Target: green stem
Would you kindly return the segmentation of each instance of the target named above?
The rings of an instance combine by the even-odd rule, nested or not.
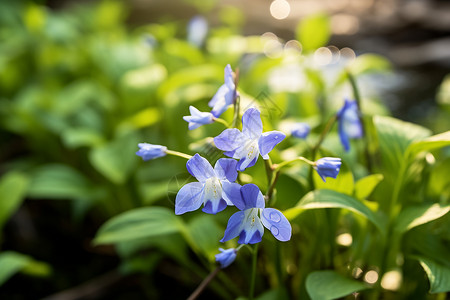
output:
[[[237,128],[239,124],[240,118],[240,111],[239,113],[240,107],[240,95],[239,97],[237,91],[239,79],[239,69],[237,68],[234,74],[235,92],[235,98],[233,102],[234,104],[234,113],[232,125],[233,128]]]
[[[279,164],[273,165],[273,170],[275,171],[279,171],[279,170],[287,165],[298,161],[302,161],[307,163],[314,167],[315,164],[316,163],[303,157],[297,157],[297,158],[287,161],[284,162]]]
[[[192,158],[192,156],[181,152],[169,150],[165,150],[166,154],[180,157],[187,159],[188,159],[188,160]]]
[[[320,136],[320,137],[317,143],[313,148],[312,151],[312,155],[313,159],[315,158],[316,154],[322,143],[324,139],[328,133],[332,128],[334,124],[337,120],[337,116],[335,115],[333,115],[329,120],[326,125]]]
[[[217,274],[220,270],[222,268],[218,267],[210,273],[201,283],[197,288],[190,296],[188,299],[189,300],[193,300],[197,299],[197,298],[209,284],[212,280]]]
[[[213,120],[216,122],[223,124],[224,126],[228,128],[230,127],[228,123],[228,122],[223,119],[219,118],[214,118]]]
[[[257,262],[258,248],[259,244],[256,244],[254,248],[252,260],[252,271],[250,283],[249,296],[249,300],[253,300],[254,298],[254,293],[256,277]]]

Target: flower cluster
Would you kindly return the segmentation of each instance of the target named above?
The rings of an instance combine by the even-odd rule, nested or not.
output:
[[[263,125],[260,111],[256,108],[249,108],[242,114],[242,130],[235,128],[227,128],[213,139],[215,146],[230,158],[221,158],[216,161],[213,167],[208,160],[197,153],[193,156],[170,150],[163,146],[144,143],[139,144],[140,149],[136,154],[147,160],[170,154],[188,158],[186,165],[187,170],[197,181],[185,184],[177,193],[175,201],[175,214],[179,215],[199,209],[203,205],[202,211],[209,214],[216,214],[224,210],[229,206],[234,206],[239,210],[230,216],[221,242],[225,242],[238,237],[238,243],[242,245],[237,248],[225,249],[220,248],[220,253],[216,255],[216,261],[224,268],[228,266],[235,260],[238,251],[244,244],[253,244],[261,242],[264,234],[264,227],[268,229],[277,240],[285,242],[291,239],[292,231],[291,224],[281,211],[266,206],[270,201],[271,195],[270,190],[274,188],[276,180],[269,182],[268,193],[264,196],[257,185],[250,183],[242,185],[236,182],[240,173],[255,165],[260,154],[264,160],[269,160],[269,153],[281,142],[286,138],[285,134],[279,131],[273,131],[263,132]],[[229,64],[225,69],[225,82],[218,90],[209,103],[212,108],[211,112],[201,112],[193,106],[189,107],[191,115],[182,117],[188,124],[190,130],[215,122],[218,118],[231,104],[235,103],[238,94],[236,90],[235,76]],[[339,122],[339,133],[347,150],[349,144],[348,139],[358,137],[362,132],[358,114],[353,103],[346,101],[344,106],[337,114],[336,118]],[[296,159],[309,163],[324,181],[326,177],[336,178],[339,172],[341,164],[341,158],[325,157],[314,162],[301,157]],[[311,129],[307,123],[296,123],[291,132],[291,136],[306,139]],[[279,172],[279,168],[294,161],[294,160],[275,165],[268,163],[270,172]],[[222,123],[227,124],[225,120],[219,119]]]

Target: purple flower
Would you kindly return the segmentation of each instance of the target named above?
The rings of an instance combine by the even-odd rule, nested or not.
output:
[[[296,123],[293,127],[291,131],[291,135],[297,138],[305,139],[309,134],[311,129],[309,125],[306,123]]]
[[[208,32],[208,23],[206,19],[202,16],[199,15],[194,17],[189,21],[187,29],[187,40],[192,44],[198,47],[201,47],[205,39]]]
[[[237,254],[237,250],[234,248],[232,248],[224,250],[223,248],[219,248],[219,250],[222,252],[220,253],[215,255],[216,261],[217,262],[218,262],[221,264],[221,268],[225,268],[229,266],[235,259]]]
[[[215,214],[225,209],[227,205],[233,205],[231,199],[235,195],[239,195],[240,184],[234,183],[237,177],[236,161],[232,159],[222,158],[217,161],[213,170],[209,162],[198,154],[195,154],[186,164],[188,172],[200,182],[194,182],[184,185],[179,191],[176,197],[175,206],[175,214],[179,215],[187,212],[197,210],[203,202],[204,206],[203,211],[210,214]]]
[[[339,158],[327,157],[323,157],[315,162],[314,168],[325,183],[325,177],[327,177],[336,178],[340,170],[341,164],[341,159]]]
[[[214,117],[211,113],[207,112],[201,112],[196,108],[194,106],[190,106],[189,108],[191,115],[192,116],[184,116],[183,119],[190,124],[188,124],[189,131],[197,128],[201,126],[201,125],[210,124],[214,122]]]
[[[240,188],[240,193],[241,197],[233,197],[232,202],[240,211],[232,215],[229,220],[224,235],[221,241],[222,243],[239,236],[238,244],[252,244],[260,242],[264,233],[263,226],[269,229],[276,239],[283,241],[290,241],[292,229],[290,223],[280,211],[272,208],[265,208],[265,203],[264,198],[258,187],[253,184],[246,184]]]
[[[239,171],[243,171],[247,168],[253,166],[257,160],[260,153],[263,159],[269,159],[268,153],[279,143],[285,138],[285,134],[278,131],[273,131],[262,133],[263,128],[260,116],[260,112],[254,108],[250,108],[244,113],[242,118],[243,128],[242,132],[235,128],[225,130],[218,136],[213,139],[217,148],[226,152],[224,154],[239,160],[237,167]]]
[[[363,134],[362,126],[359,115],[358,106],[356,102],[345,99],[344,105],[337,114],[338,124],[338,129],[340,140],[346,152],[350,149],[350,138],[361,138]]]
[[[141,149],[136,152],[137,155],[142,157],[144,161],[146,161],[160,157],[164,156],[166,155],[167,147],[159,145],[155,145],[147,143],[139,143],[138,146]]]
[[[212,109],[211,113],[217,118],[234,102],[237,95],[236,89],[233,76],[233,73],[230,65],[229,64],[225,67],[224,78],[225,83],[221,86],[213,97],[208,104]]]

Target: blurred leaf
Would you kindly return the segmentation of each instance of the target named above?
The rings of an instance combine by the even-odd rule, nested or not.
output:
[[[450,105],[450,74],[447,74],[439,87],[439,89],[437,95],[437,102],[442,105]]]
[[[29,178],[23,174],[18,172],[9,172],[3,176],[0,180],[0,230],[3,226],[11,216],[18,208],[24,199],[26,195],[29,184]]]
[[[104,176],[116,184],[123,184],[127,179],[129,175],[139,160],[135,154],[137,150],[137,145],[140,141],[138,136],[134,134],[127,134],[112,141],[102,146],[92,149],[89,154],[90,163]]]
[[[203,215],[193,219],[188,225],[186,232],[186,237],[188,242],[193,249],[199,249],[210,261],[214,261],[215,256],[218,252],[220,238],[223,236],[223,229],[218,226],[214,220],[210,215]]]
[[[122,23],[127,15],[127,7],[122,1],[112,0],[101,0],[95,14],[95,22],[97,26],[103,29],[109,29]]]
[[[322,300],[337,299],[368,288],[364,283],[345,277],[334,271],[316,271],[311,273],[307,276],[306,283],[306,288],[308,293],[312,300]]]
[[[361,202],[354,198],[345,194],[330,190],[316,190],[308,193],[298,202],[296,206],[284,212],[287,218],[292,220],[294,218],[304,210],[310,209],[333,208],[344,208],[363,216],[369,220],[379,229],[382,236],[386,236],[385,222],[371,210]]]
[[[367,176],[358,180],[355,185],[355,187],[354,196],[358,199],[366,199],[372,192],[375,189],[379,182],[383,180],[384,176],[381,174],[374,174]]]
[[[159,64],[152,64],[154,65],[147,66],[140,68],[131,70],[127,72],[122,76],[120,84],[122,89],[127,95],[132,96],[149,96],[150,92],[157,87],[166,79],[167,75],[167,70],[163,65]]]
[[[296,33],[297,39],[302,44],[303,50],[307,51],[311,51],[326,45],[329,39],[331,34],[330,21],[327,15],[321,14],[317,14],[303,18],[297,27]]]
[[[361,75],[368,72],[381,71],[386,71],[390,69],[391,65],[389,61],[384,57],[380,55],[374,54],[364,54],[359,56],[351,63],[349,67],[349,71],[352,75],[356,76]]]
[[[394,227],[395,231],[401,234],[413,228],[418,226],[432,221],[442,217],[450,211],[450,205],[445,206],[438,204],[426,204],[424,205],[407,207],[401,211],[399,215],[396,220]]]
[[[24,17],[24,22],[27,28],[30,32],[35,33],[41,32],[44,27],[46,20],[46,14],[45,7],[43,6],[38,5],[29,3],[25,9],[23,19]]]
[[[163,235],[179,232],[183,227],[182,221],[175,215],[173,211],[163,207],[142,207],[125,212],[114,217],[101,226],[93,242],[95,245],[115,243],[142,238],[152,238]]]
[[[450,131],[446,132],[432,136],[420,141],[414,142],[408,147],[407,152],[409,154],[413,157],[422,151],[431,151],[436,149],[439,148],[445,147],[450,145]]]
[[[285,288],[275,288],[277,289],[272,289],[265,292],[258,297],[257,300],[286,300],[290,299],[289,294]]]
[[[450,291],[450,267],[441,265],[429,259],[422,257],[416,257],[427,274],[428,278],[430,282],[430,293],[444,293]]]
[[[24,255],[16,252],[10,251],[0,252],[0,286],[11,277],[18,272],[27,265],[30,260],[30,257]]]
[[[68,128],[62,132],[62,137],[63,141],[67,148],[75,148],[85,146],[92,147],[99,146],[105,143],[104,137],[96,131],[90,128]]]
[[[156,108],[147,108],[124,120],[119,124],[117,130],[120,131],[124,131],[132,129],[132,130],[139,129],[145,127],[150,126],[160,121],[162,113]]]
[[[59,164],[46,164],[36,169],[32,172],[32,176],[28,193],[29,197],[37,198],[56,199],[72,199],[74,200],[82,198],[87,198],[91,196],[94,190],[94,188],[86,177],[78,171],[67,165]]]

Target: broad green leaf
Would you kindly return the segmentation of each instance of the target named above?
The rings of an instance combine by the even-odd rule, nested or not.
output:
[[[90,183],[88,179],[84,177],[81,173],[68,165],[58,164],[48,164],[38,168],[30,174],[32,175],[28,195],[34,198],[69,199],[77,199],[89,197],[93,191],[93,187]]]
[[[331,190],[316,190],[310,192],[303,197],[294,208],[288,210],[284,213],[290,217],[295,217],[302,211],[308,209],[333,208],[344,208],[363,216],[372,222],[380,231],[383,236],[386,236],[386,233],[384,221],[371,210],[361,202],[350,196]]]
[[[368,176],[367,176],[358,180],[355,185],[354,196],[358,199],[366,199],[372,192],[378,184],[379,182],[383,180],[384,176],[381,174],[373,174]]]
[[[133,130],[145,127],[150,126],[160,121],[161,117],[161,113],[158,109],[154,108],[147,108],[124,120],[118,125],[118,130],[127,130],[131,129]]]
[[[384,57],[380,55],[372,54],[364,54],[359,56],[351,63],[349,67],[349,71],[352,75],[357,76],[368,72],[379,71],[388,71],[391,66],[390,62]]]
[[[404,160],[404,155],[406,150],[411,143],[415,141],[420,140],[429,136],[431,132],[427,129],[421,126],[399,120],[394,118],[382,116],[375,116],[373,120],[377,132],[380,150],[383,161],[383,164],[387,172],[383,175],[391,174],[394,178],[399,171],[401,162]]]
[[[137,163],[138,159],[135,154],[139,140],[137,136],[133,134],[129,134],[124,136],[117,138],[109,143],[91,150],[89,157],[91,163],[101,174],[116,184],[123,184]]]
[[[330,21],[327,15],[321,14],[317,14],[305,18],[301,21],[297,27],[296,35],[302,46],[304,51],[310,51],[326,45],[329,39],[331,34]]]
[[[10,251],[0,252],[0,286],[11,277],[25,267],[31,259],[31,258],[25,255],[16,252]]]
[[[312,300],[328,300],[340,298],[351,294],[355,292],[363,290],[369,288],[364,283],[345,277],[334,271],[316,271],[311,273],[307,276],[306,283],[306,289],[308,293]]]
[[[426,204],[424,205],[407,207],[400,213],[396,220],[395,227],[395,231],[401,234],[413,228],[426,223],[430,222],[439,218],[447,214],[450,210],[450,205],[430,204]]]
[[[425,271],[427,275],[430,282],[430,293],[444,293],[450,291],[450,268],[447,266],[441,265],[429,259],[422,257],[417,257],[421,265]]]
[[[218,253],[219,243],[220,238],[223,236],[223,230],[221,229],[210,215],[204,215],[194,219],[188,224],[186,233],[187,235],[186,237],[192,248],[200,250],[210,261],[214,261],[214,256]]]
[[[93,147],[102,145],[105,142],[103,136],[96,131],[90,128],[74,128],[70,127],[65,130],[64,131],[61,136],[65,145],[69,148],[75,148],[84,146]]]
[[[450,145],[450,131],[446,132],[432,136],[423,140],[415,142],[410,145],[407,150],[409,154],[413,157],[417,154],[422,151],[429,151],[440,148],[445,147]]]
[[[113,217],[101,226],[94,240],[94,245],[103,244],[114,243],[143,238],[153,238],[161,235],[165,235],[177,232],[182,228],[181,219],[175,216],[174,211],[161,207],[144,207],[131,210]]]
[[[17,172],[9,172],[0,179],[0,230],[6,222],[17,209],[20,205],[25,197],[29,185],[29,181],[28,177],[21,173]]]

